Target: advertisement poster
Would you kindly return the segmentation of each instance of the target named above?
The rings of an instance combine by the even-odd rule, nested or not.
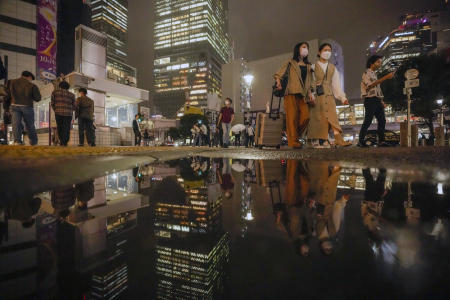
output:
[[[52,80],[56,78],[56,74],[57,34],[57,0],[37,0],[37,37],[36,41],[37,45],[37,77],[42,80]]]

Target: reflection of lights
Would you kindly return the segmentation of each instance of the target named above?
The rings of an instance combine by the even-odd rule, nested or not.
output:
[[[117,178],[117,174],[112,174],[111,177],[111,179],[116,180]]]
[[[244,220],[251,221],[255,218],[252,216],[252,214],[251,209],[250,212],[249,210],[244,218],[246,219]]]
[[[437,188],[437,194],[440,195],[444,195],[443,189],[443,185],[442,183],[438,183]]]

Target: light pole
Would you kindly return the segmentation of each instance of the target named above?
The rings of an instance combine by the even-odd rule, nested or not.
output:
[[[436,102],[438,106],[439,104],[440,110],[439,120],[439,124],[442,128],[444,125],[444,108],[443,104],[444,100],[442,99],[437,99]]]
[[[248,73],[249,74],[247,74],[243,76],[244,86],[244,91],[242,107],[242,112],[249,111],[251,107],[252,87],[252,83],[254,79],[254,77],[253,75]]]

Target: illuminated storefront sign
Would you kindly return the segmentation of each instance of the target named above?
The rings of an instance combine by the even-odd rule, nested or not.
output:
[[[57,38],[57,5],[56,0],[37,0],[37,37],[36,41],[37,55],[37,74],[39,79],[46,80],[52,80],[56,78],[56,66],[57,44],[56,46]]]

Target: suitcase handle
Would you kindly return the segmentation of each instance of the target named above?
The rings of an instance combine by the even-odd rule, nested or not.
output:
[[[272,95],[270,105],[269,118],[273,119],[274,120],[278,119],[280,117],[280,113],[281,99],[283,97],[279,97],[278,102],[278,108],[275,109],[273,106],[274,98],[274,92],[272,92]]]

